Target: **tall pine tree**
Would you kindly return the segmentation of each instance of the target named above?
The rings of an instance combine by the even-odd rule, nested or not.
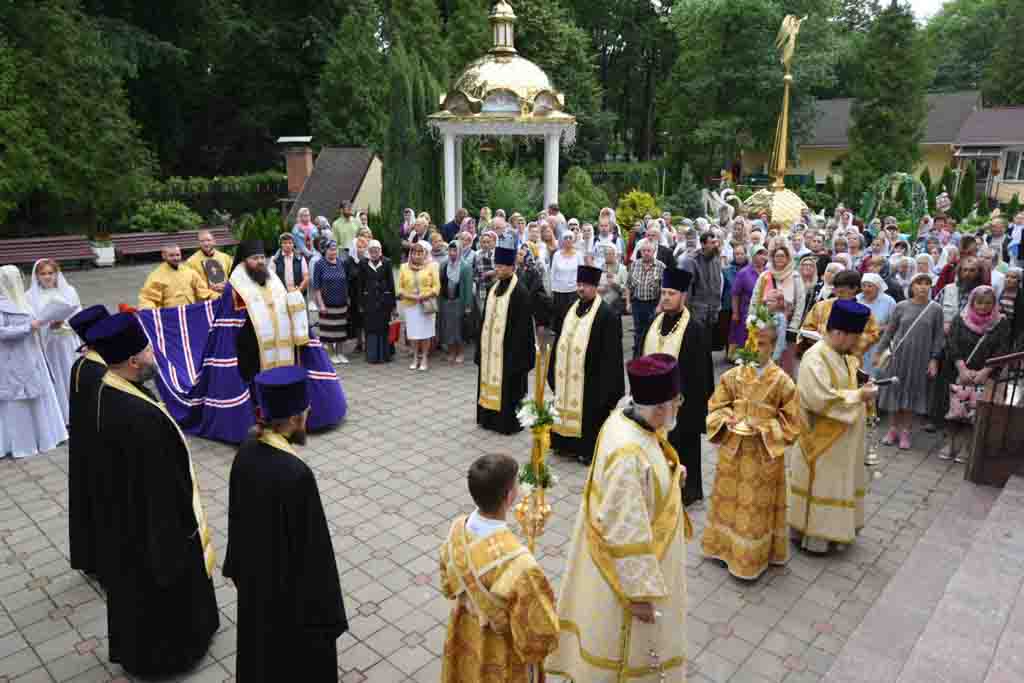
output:
[[[1021,27],[1024,23],[1024,2],[1017,0],[1007,3],[1007,16],[1005,22],[998,28],[992,42],[996,46],[993,52],[991,61],[985,74],[983,89],[986,103],[1003,106],[1024,105],[1024,79],[1020,76],[1024,65],[1024,43],[1020,36]]]
[[[488,17],[489,3],[485,0],[450,0],[447,4],[447,14],[444,18],[446,36],[452,68],[455,74],[471,62],[483,56],[490,49],[492,40]]]
[[[894,1],[876,17],[859,54],[863,76],[857,85],[851,112],[851,125],[849,130],[850,152],[843,174],[853,197],[857,197],[881,176],[895,171],[913,172],[921,159],[920,144],[923,138],[927,114],[926,88],[932,77],[922,36],[909,7]]]
[[[378,152],[382,151],[387,123],[386,109],[388,72],[381,39],[381,13],[377,0],[354,0],[334,36],[315,94],[315,98],[310,104],[313,133],[318,143],[347,146],[367,146]]]

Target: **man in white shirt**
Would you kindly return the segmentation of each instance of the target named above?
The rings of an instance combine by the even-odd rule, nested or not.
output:
[[[995,268],[998,263],[995,252],[991,247],[985,246],[978,251],[978,258],[980,263],[989,270],[991,281],[991,285],[995,291],[997,302],[1001,295],[1005,282],[1005,275]]]

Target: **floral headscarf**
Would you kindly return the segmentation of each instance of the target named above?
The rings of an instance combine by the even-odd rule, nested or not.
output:
[[[994,288],[986,285],[980,285],[971,291],[968,301],[961,312],[961,317],[965,325],[976,334],[983,335],[989,333],[1004,317],[998,305],[994,305],[988,315],[982,315],[977,312],[974,307],[976,300],[981,296],[988,295],[992,297],[994,304],[998,304]]]

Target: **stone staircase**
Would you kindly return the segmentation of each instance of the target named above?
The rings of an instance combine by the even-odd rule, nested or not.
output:
[[[905,562],[846,643],[823,680],[829,683],[1017,683],[1024,681],[1024,478],[1013,476],[1002,490],[964,482],[914,547]]]

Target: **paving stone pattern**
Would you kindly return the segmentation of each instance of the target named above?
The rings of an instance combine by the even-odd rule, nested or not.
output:
[[[467,467],[478,455],[497,451],[528,458],[530,436],[501,437],[475,426],[475,365],[450,366],[436,359],[427,373],[409,371],[406,356],[387,366],[370,366],[352,354],[353,364],[339,368],[351,411],[343,427],[311,438],[300,452],[316,473],[333,539],[351,630],[339,640],[339,674],[344,683],[433,682],[439,680],[448,606],[439,593],[438,549],[453,517],[473,509],[464,483]],[[706,509],[690,509],[697,535],[689,547],[689,681],[806,683],[821,680],[866,615],[889,605],[888,583],[903,568],[933,522],[960,487],[963,467],[926,457],[934,438],[915,434],[918,451],[883,450],[883,462],[866,498],[867,524],[855,545],[824,559],[796,551],[788,566],[771,569],[755,583],[733,579],[719,563],[702,559],[698,546]],[[67,566],[67,446],[25,460],[0,459],[0,683],[56,681],[94,682],[132,680],[107,660],[106,608],[101,590]],[[540,542],[539,561],[557,585],[586,475],[583,466],[556,458],[552,464],[562,481],[549,498],[555,514]],[[950,579],[957,587],[999,570],[1018,578],[1001,586],[1008,597],[1019,585],[1022,540],[1019,507],[999,508],[1001,517],[989,519],[976,542],[1003,565],[970,564]],[[219,560],[226,547],[228,476],[234,450],[224,445],[192,438],[193,456]],[[952,619],[969,610],[994,609],[1016,629],[984,641],[1002,664],[988,681],[1021,680],[1019,655],[1024,637],[1024,605],[970,604],[943,594],[937,609]],[[236,593],[220,574],[219,563],[214,582],[223,621],[207,656],[181,681],[230,681],[234,670]],[[132,301],[150,265],[69,273],[85,303]],[[715,451],[705,449],[704,486],[709,492],[714,474]],[[923,670],[936,664],[911,648],[911,666]],[[942,640],[973,635],[936,629],[924,635]],[[971,544],[953,528],[945,531],[965,551]],[[928,586],[911,581],[906,588],[927,592]],[[924,540],[941,548],[946,537]],[[939,573],[945,565],[925,566]]]

